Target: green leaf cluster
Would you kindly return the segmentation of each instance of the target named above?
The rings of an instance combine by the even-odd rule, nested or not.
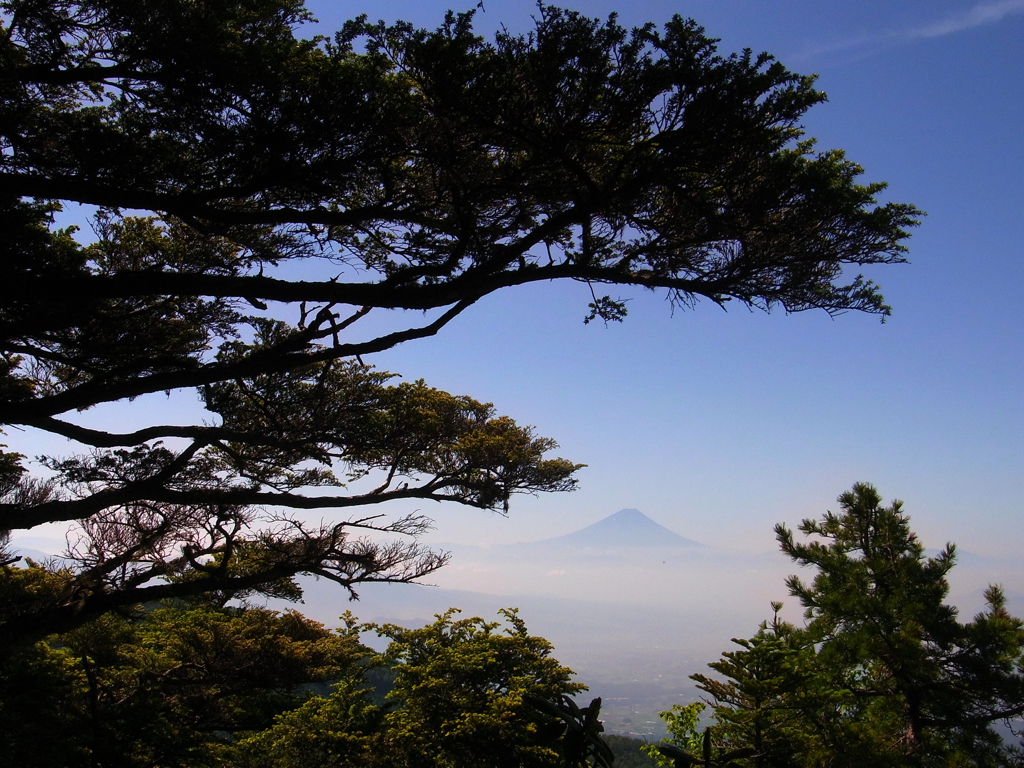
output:
[[[664,746],[670,746],[683,751],[699,754],[702,748],[703,738],[698,728],[701,714],[707,706],[700,702],[694,702],[686,705],[676,704],[671,709],[658,713],[665,724],[668,735],[662,742],[647,745],[642,748],[645,754],[653,758],[658,766],[672,766],[674,762],[659,750]]]
[[[332,632],[292,611],[282,614],[254,607],[221,607],[206,599],[147,605],[144,613],[126,617],[111,612],[73,630],[8,654],[0,666],[0,745],[7,760],[26,768],[126,768],[216,766],[223,768],[357,768],[500,766],[538,768],[568,765],[564,723],[531,702],[562,702],[585,688],[552,656],[550,643],[530,634],[515,610],[502,611],[500,622],[458,618],[454,608],[421,629],[359,623],[346,613],[343,628]],[[376,654],[359,641],[369,631],[389,640],[385,651]]]
[[[298,705],[309,696],[308,686],[348,675],[366,654],[355,635],[334,633],[296,613],[279,614],[258,608],[220,608],[203,601],[152,606],[142,618],[127,619],[111,612],[83,626],[8,656],[0,667],[0,718],[3,722],[2,745],[6,759],[19,766],[204,766],[221,765],[239,734],[271,726],[275,716]]]
[[[799,628],[778,619],[779,603],[774,619],[711,666],[720,676],[693,676],[713,702],[716,736],[726,744],[755,750],[750,766],[1003,766],[1014,761],[1013,752],[992,726],[1024,714],[1024,622],[1006,612],[1003,591],[995,585],[986,590],[987,608],[965,624],[959,620],[956,608],[944,602],[950,589],[946,577],[955,564],[955,546],[949,545],[935,557],[927,557],[898,501],[886,507],[874,486],[859,484],[839,497],[840,512],[801,522],[800,531],[814,540],[801,543],[785,525],[775,528],[782,551],[797,563],[817,571],[809,584],[793,575],[786,584],[805,609],[806,624]]]
[[[571,680],[572,672],[551,656],[552,646],[545,639],[530,636],[523,621],[514,610],[502,610],[505,628],[498,622],[486,622],[478,618],[458,619],[454,610],[439,616],[433,624],[414,630],[386,624],[373,629],[390,640],[387,650],[374,661],[395,670],[394,687],[386,698],[396,706],[385,715],[386,747],[395,750],[393,758],[395,766],[442,768],[478,765],[513,767],[523,765],[558,765],[559,759],[549,726],[550,720],[528,702],[529,698],[552,700],[584,690],[585,686]]]

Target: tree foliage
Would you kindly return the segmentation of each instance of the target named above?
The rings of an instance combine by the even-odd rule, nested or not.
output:
[[[309,696],[308,685],[328,683],[350,675],[367,652],[354,633],[334,633],[294,612],[280,614],[260,609],[225,609],[202,601],[154,606],[140,619],[127,619],[111,612],[60,636],[55,636],[8,661],[0,671],[0,718],[4,723],[2,741],[5,758],[20,766],[106,766],[115,767],[223,765],[238,735],[270,727],[275,716],[301,704]]]
[[[799,531],[817,539],[799,543],[791,530],[781,525],[775,529],[783,552],[801,565],[817,569],[810,584],[791,576],[786,585],[805,608],[806,625],[799,629],[776,618],[711,666],[722,678],[695,676],[698,686],[713,697],[719,731],[729,742],[756,747],[758,766],[853,765],[931,766],[948,765],[994,766],[1007,764],[1009,753],[992,724],[1024,714],[1024,622],[1007,613],[1002,589],[993,585],[986,592],[987,608],[968,623],[959,622],[956,608],[944,602],[950,589],[946,578],[955,561],[955,546],[949,545],[935,557],[927,557],[898,501],[886,508],[874,487],[860,483],[839,497],[841,512],[802,522]]]
[[[391,642],[378,661],[396,670],[394,687],[387,697],[397,705],[385,718],[389,742],[400,751],[395,756],[395,765],[430,768],[473,766],[559,765],[549,721],[525,700],[530,696],[549,701],[585,690],[585,686],[571,681],[572,672],[551,656],[552,646],[544,639],[531,636],[515,611],[500,612],[509,626],[500,632],[501,624],[476,618],[456,620],[454,610],[442,615],[432,624],[414,631],[390,624],[374,628]]]
[[[109,612],[65,634],[48,638],[0,669],[0,743],[9,762],[28,768],[107,766],[117,768],[220,766],[227,768],[385,768],[473,766],[531,768],[587,765],[569,761],[563,723],[527,702],[531,698],[553,703],[586,688],[571,680],[573,673],[552,657],[550,643],[530,634],[514,610],[502,611],[501,622],[458,618],[454,609],[419,629],[360,624],[346,613],[344,627],[334,632],[293,612],[281,614],[257,608],[223,608],[201,598],[155,605],[142,616],[122,617]],[[360,634],[374,631],[389,640],[384,652],[376,653],[360,642]]]
[[[349,680],[341,682],[330,696],[313,698],[299,708],[279,717],[272,728],[252,735],[238,745],[239,765],[254,768],[289,768],[293,766],[378,766],[382,768],[533,767],[570,765],[562,760],[566,749],[559,722],[528,703],[531,698],[549,702],[586,689],[571,680],[572,672],[553,659],[548,641],[531,635],[515,611],[501,611],[506,626],[478,618],[458,619],[452,609],[424,628],[407,629],[393,625],[362,625],[390,640],[384,652],[372,658],[369,664],[393,671],[382,708],[369,703],[363,688]]]
[[[689,766],[701,766],[705,768],[739,768],[739,761],[754,754],[757,750],[751,747],[716,749],[709,726],[700,731],[698,727],[700,715],[707,708],[703,702],[695,702],[687,705],[674,705],[670,710],[659,713],[668,731],[668,736],[660,742],[644,746],[644,752],[656,761],[656,765],[668,768],[685,768]]]
[[[367,580],[407,581],[435,570],[445,558],[412,546],[383,547],[355,537],[366,527],[402,535],[422,531],[421,517],[387,521],[369,515],[318,526],[263,509],[340,509],[422,498],[504,511],[512,494],[571,490],[576,463],[545,457],[555,444],[476,401],[415,383],[390,384],[389,375],[364,365],[362,357],[435,333],[482,298],[502,288],[557,279],[664,290],[677,306],[703,299],[766,309],[889,312],[874,282],[849,274],[852,266],[902,262],[905,236],[919,214],[911,205],[875,202],[884,185],[857,183],[861,169],[838,151],[819,151],[801,135],[801,115],[825,96],[766,54],[720,55],[699,25],[681,18],[632,30],[543,5],[529,35],[498,34],[489,43],[473,32],[473,14],[449,15],[435,32],[352,20],[331,38],[299,36],[309,14],[297,0],[5,0],[0,3],[0,183],[0,424],[65,436],[86,447],[86,454],[47,460],[48,479],[32,479],[17,452],[4,453],[0,527],[8,531],[55,521],[81,521],[83,539],[63,590],[53,604],[4,618],[7,636],[36,638],[108,611],[168,596],[287,589],[294,574],[313,573],[350,587]],[[153,423],[129,402],[144,395],[196,391],[207,416],[190,425]],[[85,427],[75,413],[111,403],[140,424],[125,431]],[[94,209],[91,240],[57,223],[60,210]],[[594,291],[588,319],[622,320],[626,306]]]
[[[763,624],[752,638],[732,640],[740,649],[724,652],[721,659],[708,665],[717,673],[715,677],[699,674],[692,677],[713,702],[716,735],[727,744],[748,746],[756,751],[756,757],[750,762],[758,768],[827,765],[838,759],[848,761],[840,764],[871,764],[876,755],[858,753],[850,742],[841,740],[843,715],[853,703],[848,689],[834,686],[836,681],[821,668],[814,644],[807,633],[777,616],[782,603],[773,603],[776,613],[772,620]]]
[[[687,705],[675,704],[668,710],[659,713],[669,735],[660,742],[646,745],[641,749],[659,766],[673,766],[673,761],[659,750],[659,747],[670,745],[681,750],[693,753],[700,753],[702,746],[702,738],[698,726],[701,714],[706,709],[706,705],[700,702],[694,702]]]

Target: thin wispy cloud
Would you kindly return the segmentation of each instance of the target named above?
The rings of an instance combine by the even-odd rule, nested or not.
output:
[[[910,40],[936,38],[999,22],[1011,16],[1024,15],[1024,0],[999,0],[995,2],[983,2],[957,14],[935,22],[909,28],[897,29],[827,42],[806,49],[788,58],[792,60],[813,59],[822,55],[844,52],[857,58],[870,55],[884,48]]]
[[[966,11],[941,21],[911,30],[904,35],[910,38],[931,38],[944,36],[988,24],[996,23],[1009,16],[1020,14],[1024,13],[1024,0],[1002,0],[998,2],[981,3]]]

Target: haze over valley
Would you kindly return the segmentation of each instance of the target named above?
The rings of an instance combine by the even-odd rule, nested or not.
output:
[[[554,656],[577,673],[577,679],[591,687],[587,696],[602,696],[607,730],[659,739],[665,731],[657,712],[700,698],[690,678],[732,647],[729,639],[750,637],[771,613],[771,600],[784,601],[783,617],[798,624],[802,620],[799,605],[785,592],[784,579],[799,570],[778,551],[749,552],[709,546],[663,526],[637,509],[626,508],[568,534],[537,541],[479,546],[430,542],[430,547],[451,551],[451,562],[428,579],[433,584],[366,584],[358,586],[359,601],[349,601],[344,590],[332,582],[304,579],[304,605],[271,600],[271,606],[280,610],[294,608],[327,626],[337,626],[340,614],[349,610],[362,621],[418,627],[450,608],[496,621],[500,608],[518,608],[531,633],[550,640]],[[1006,586],[1011,613],[1024,615],[1024,580],[1019,563],[1012,558],[993,558],[960,551],[951,578],[951,600],[967,619],[983,607],[983,589],[993,581]],[[58,539],[26,536],[14,539],[22,554],[38,558],[59,554],[64,545]]]

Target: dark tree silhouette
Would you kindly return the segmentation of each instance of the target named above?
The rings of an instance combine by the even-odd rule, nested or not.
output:
[[[63,591],[4,618],[4,631],[25,636],[67,629],[99,613],[170,595],[292,588],[291,575],[313,572],[351,587],[367,580],[411,580],[441,566],[445,558],[411,544],[387,548],[351,537],[362,528],[416,534],[423,518],[386,521],[360,510],[357,519],[310,528],[285,513],[259,523],[262,510],[358,508],[398,499],[448,500],[503,511],[514,493],[571,490],[576,464],[543,457],[555,444],[476,401],[413,383],[388,385],[388,375],[363,365],[362,356],[431,335],[490,292],[554,278],[665,290],[675,305],[690,306],[702,298],[766,309],[889,312],[875,284],[849,273],[850,265],[902,262],[906,232],[919,213],[908,204],[875,204],[882,184],[858,185],[861,169],[837,151],[818,152],[801,136],[800,116],[825,96],[765,54],[720,56],[699,25],[680,19],[631,31],[554,8],[542,7],[533,33],[485,41],[472,32],[472,14],[450,15],[436,32],[350,21],[332,38],[296,36],[308,13],[297,0],[8,0],[0,3],[0,189],[0,424],[44,430],[87,446],[87,454],[48,461],[49,479],[31,479],[17,453],[4,454],[0,528],[11,530],[56,521],[79,521],[84,537]],[[84,427],[75,412],[152,394],[196,390],[209,416],[192,425],[143,423],[129,432]],[[96,210],[91,242],[53,223],[55,212],[78,203]],[[587,319],[621,320],[625,305],[595,290]],[[390,309],[387,331],[374,318]]]

